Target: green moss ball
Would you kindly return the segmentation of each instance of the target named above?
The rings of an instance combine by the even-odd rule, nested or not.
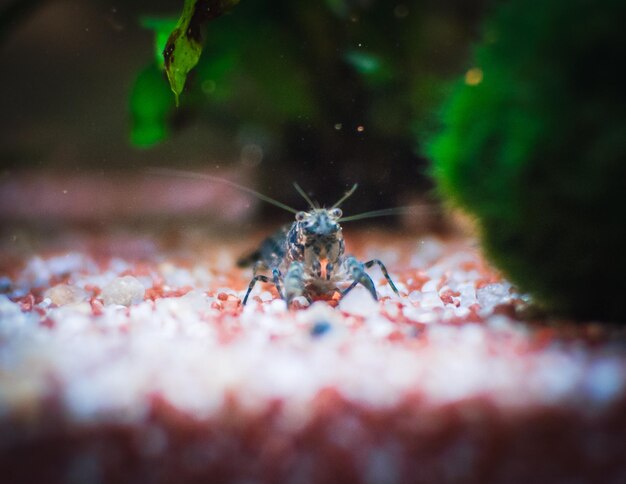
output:
[[[626,320],[626,67],[626,3],[622,0],[547,0],[541,3],[512,0],[497,8],[486,23],[482,42],[476,49],[473,67],[454,87],[442,112],[443,129],[428,142],[427,152],[434,164],[433,172],[441,192],[478,219],[486,252],[512,281],[552,312],[580,318]]]

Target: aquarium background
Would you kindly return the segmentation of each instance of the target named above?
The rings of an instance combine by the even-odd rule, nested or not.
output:
[[[158,36],[171,29],[182,10],[183,1],[137,1],[131,2],[52,0],[11,2],[0,9],[0,49],[3,59],[0,159],[4,183],[43,172],[59,177],[70,176],[77,186],[113,178],[112,185],[130,184],[151,166],[171,167],[232,177],[298,208],[304,203],[291,185],[296,180],[319,202],[331,204],[356,181],[361,187],[345,205],[351,213],[413,203],[433,193],[422,151],[423,139],[435,128],[437,107],[449,89],[449,80],[471,71],[470,45],[480,38],[479,22],[488,8],[485,1],[292,1],[242,1],[227,14],[208,23],[201,60],[189,77],[178,109],[155,54]],[[107,188],[99,196],[101,200],[118,199],[118,205],[133,205],[133,199]],[[277,213],[274,207],[262,207],[262,218]],[[153,201],[168,189],[160,186],[150,194]],[[127,212],[137,214],[144,210],[139,202],[135,210],[127,206]],[[157,203],[158,209],[167,212],[167,203]]]

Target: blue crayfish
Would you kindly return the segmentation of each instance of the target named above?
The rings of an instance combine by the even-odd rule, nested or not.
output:
[[[365,270],[377,264],[393,290],[397,295],[398,291],[384,264],[378,258],[362,263],[353,256],[345,255],[345,245],[340,222],[387,214],[389,210],[344,217],[339,205],[349,197],[357,188],[356,184],[338,201],[329,208],[318,207],[298,185],[293,184],[309,205],[310,211],[297,211],[278,202],[279,206],[295,213],[295,221],[290,225],[285,225],[276,233],[263,241],[258,250],[238,262],[240,266],[253,265],[254,275],[243,300],[245,306],[252,289],[258,281],[274,283],[280,296],[289,304],[296,297],[303,296],[310,300],[316,295],[326,294],[338,289],[343,297],[358,284],[362,284],[370,293],[374,299],[378,299],[374,283]],[[351,282],[345,289],[340,291],[337,285],[346,282]],[[271,276],[257,273],[262,270],[269,271]]]
[[[302,296],[311,301],[315,296],[326,295],[339,291],[342,298],[358,284],[362,284],[376,301],[378,298],[375,286],[366,270],[374,265],[378,265],[393,291],[398,295],[398,291],[383,263],[377,259],[361,262],[353,256],[345,255],[345,244],[340,223],[396,213],[404,209],[395,208],[373,211],[345,217],[339,207],[357,189],[357,183],[329,208],[324,208],[313,202],[298,184],[294,183],[296,189],[309,205],[309,211],[299,211],[267,196],[228,180],[208,175],[168,169],[152,169],[155,173],[201,179],[226,184],[253,195],[265,201],[295,214],[295,221],[282,227],[279,231],[262,241],[258,249],[238,262],[241,267],[253,266],[253,275],[243,300],[245,306],[257,281],[274,284],[281,298],[290,305],[295,298]],[[339,286],[347,286],[342,290]]]

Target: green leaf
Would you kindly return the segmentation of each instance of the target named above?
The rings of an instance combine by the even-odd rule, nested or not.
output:
[[[179,97],[183,90],[188,73],[195,67],[201,55],[203,43],[203,30],[206,23],[220,16],[237,4],[240,0],[185,0],[183,11],[176,26],[170,35],[163,51],[164,65],[171,88],[175,96],[177,107],[179,103]]]
[[[154,31],[155,36],[155,40],[154,44],[155,48],[155,58],[158,65],[162,68],[164,68],[163,52],[170,34],[177,25],[178,19],[174,17],[164,17],[142,16],[140,19],[141,26],[149,30]]]
[[[130,108],[132,124],[131,131],[131,143],[137,147],[148,148],[166,139],[169,133],[169,118],[174,106],[173,100],[162,71],[155,63],[152,63],[139,73],[131,92],[130,99]]]

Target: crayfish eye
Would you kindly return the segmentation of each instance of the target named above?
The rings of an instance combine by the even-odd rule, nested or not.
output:
[[[339,208],[335,208],[330,211],[330,216],[335,219],[340,219],[343,214],[342,210]]]
[[[300,221],[299,222],[303,221],[306,217],[306,212],[300,211],[301,212],[297,212],[295,216],[296,221]]]

